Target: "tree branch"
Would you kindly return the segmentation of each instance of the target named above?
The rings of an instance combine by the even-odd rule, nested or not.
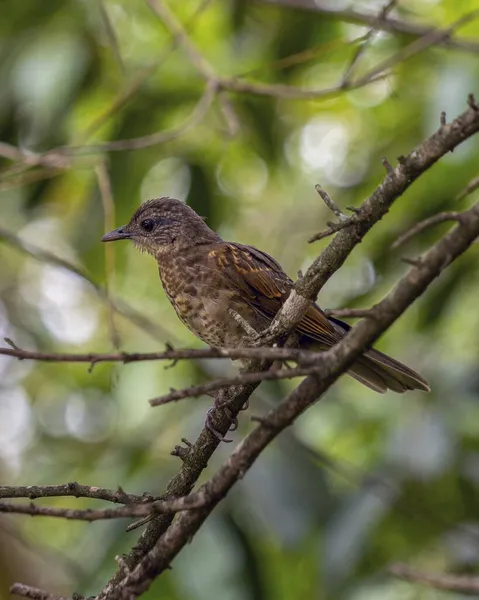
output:
[[[215,359],[222,358],[235,360],[240,359],[262,359],[288,361],[292,360],[299,363],[308,364],[313,363],[320,353],[312,351],[293,348],[250,347],[238,348],[209,348],[176,350],[170,349],[162,352],[134,353],[121,352],[117,353],[88,353],[84,354],[70,353],[56,353],[33,351],[22,349],[15,345],[10,339],[6,337],[6,341],[13,347],[0,347],[0,355],[10,356],[22,360],[35,360],[45,362],[73,362],[94,364],[105,362],[119,362],[127,364],[135,362],[148,361],[175,361],[189,359]],[[335,314],[343,313],[344,309],[329,311]],[[357,311],[351,316],[358,316]],[[362,311],[365,315],[368,311]]]
[[[0,513],[15,514],[26,514],[32,516],[42,516],[72,520],[92,522],[94,521],[136,517],[143,517],[147,515],[170,513],[204,507],[204,501],[194,496],[168,500],[157,500],[153,502],[149,502],[140,497],[139,503],[131,504],[130,502],[127,506],[115,508],[95,509],[75,509],[44,506],[40,506],[32,502],[29,504],[18,504],[14,503],[0,502]]]
[[[474,53],[479,53],[479,42],[465,39],[452,39],[446,35],[442,38],[441,33],[446,33],[446,31],[432,26],[424,26],[406,22],[396,18],[388,16],[378,21],[376,13],[370,13],[362,12],[352,9],[336,10],[329,4],[323,6],[319,0],[260,0],[261,2],[273,5],[289,8],[321,13],[334,18],[348,22],[356,23],[374,27],[379,30],[410,35],[414,37],[422,37],[436,31],[439,35],[438,44],[449,48],[461,50]]]
[[[460,221],[463,215],[463,212],[450,211],[448,212],[443,212],[423,220],[413,226],[403,234],[392,244],[392,248],[396,248],[403,244],[417,234],[434,225],[449,221]]]
[[[397,563],[389,566],[389,572],[399,578],[410,582],[423,584],[432,588],[460,592],[466,594],[471,594],[475,595],[479,593],[479,577],[467,575],[458,575],[442,573],[427,573],[410,567],[401,563]]]
[[[115,503],[130,504],[130,503],[151,502],[155,498],[146,494],[141,496],[125,493],[122,489],[114,490],[92,486],[82,485],[76,482],[72,482],[62,485],[30,486],[0,486],[0,498],[4,499],[23,498],[28,498],[31,500],[44,497],[63,497],[72,496],[78,498],[88,498],[104,500]]]
[[[70,600],[65,597],[52,594],[46,592],[40,589],[30,586],[18,583],[14,583],[10,588],[10,593],[13,594],[34,600]]]

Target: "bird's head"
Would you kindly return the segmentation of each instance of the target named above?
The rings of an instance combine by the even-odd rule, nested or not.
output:
[[[194,210],[181,201],[166,197],[147,200],[137,210],[128,224],[112,231],[102,237],[102,242],[130,239],[140,251],[157,256],[176,250],[183,250],[195,245],[213,243],[222,239],[208,227],[202,218],[198,216]]]

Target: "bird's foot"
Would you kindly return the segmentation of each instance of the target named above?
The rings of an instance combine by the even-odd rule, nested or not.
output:
[[[215,399],[214,405],[208,410],[205,422],[206,427],[215,437],[221,441],[229,443],[233,441],[227,438],[213,425],[214,413],[215,410],[219,410],[223,411],[228,419],[231,423],[229,427],[228,431],[233,431],[237,430],[239,425],[238,418],[232,413],[232,401],[225,398],[225,392],[222,388]],[[249,401],[248,399],[240,410],[246,410],[249,406]]]
[[[212,433],[220,442],[230,443],[234,440],[226,438],[213,424],[214,419],[214,412],[217,407],[213,406],[208,409],[206,416],[205,423],[206,429]],[[233,425],[236,425],[233,430],[237,428],[237,423],[233,423]]]

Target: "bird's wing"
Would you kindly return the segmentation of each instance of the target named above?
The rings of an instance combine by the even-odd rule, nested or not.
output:
[[[292,280],[286,275],[277,261],[267,254],[253,247],[234,243],[224,243],[216,245],[210,252],[209,256],[223,272],[230,285],[245,294],[252,306],[263,315],[270,319],[274,317],[288,296],[293,284]],[[338,330],[328,319],[317,305],[313,304],[309,309],[297,328],[299,332],[306,335],[328,347],[337,342],[342,336]]]

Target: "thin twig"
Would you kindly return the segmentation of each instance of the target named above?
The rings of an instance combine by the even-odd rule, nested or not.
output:
[[[305,364],[312,364],[321,354],[317,352],[292,348],[250,347],[186,349],[182,350],[168,349],[162,352],[136,353],[88,353],[84,354],[68,353],[57,353],[30,351],[17,347],[9,338],[5,338],[10,347],[0,347],[0,355],[13,357],[19,360],[35,360],[45,362],[65,362],[94,364],[105,362],[120,362],[125,364],[144,361],[154,361],[158,360],[175,361],[189,359],[260,359],[292,361]]]
[[[449,37],[448,30],[442,30],[430,25],[419,25],[388,16],[377,23],[377,14],[358,11],[354,9],[335,9],[329,1],[326,5],[322,4],[320,0],[261,0],[262,2],[283,7],[288,7],[321,13],[335,19],[372,26],[376,23],[376,28],[387,32],[406,34],[411,36],[420,38],[434,31],[439,35],[436,44],[450,48],[475,53],[479,53],[479,42],[474,40],[460,39]]]
[[[61,596],[54,594],[49,593],[43,590],[27,585],[19,583],[14,583],[10,588],[10,593],[16,595],[31,599],[32,600],[71,600],[71,599]]]
[[[479,189],[479,176],[474,178],[473,178],[461,192],[457,195],[456,200],[459,201],[463,199],[478,189]]]
[[[47,250],[23,240],[12,232],[0,226],[0,240],[7,242],[13,247],[27,254],[36,260],[41,262],[45,262],[62,268],[78,276],[90,285],[99,298],[104,301],[107,297],[104,288],[93,280],[82,268],[77,266]],[[110,297],[110,301],[117,312],[148,334],[156,339],[164,339],[170,335],[157,324],[150,320],[143,314],[130,306],[122,300]]]
[[[98,182],[104,215],[105,233],[114,229],[115,219],[115,208],[110,178],[107,167],[104,161],[101,161],[95,170]],[[105,251],[105,298],[108,308],[108,316],[111,340],[115,348],[118,349],[121,343],[119,333],[116,327],[114,309],[110,296],[109,287],[109,274],[115,272],[115,247],[111,244],[105,244],[104,253]]]
[[[448,28],[444,30],[433,30],[427,33],[399,51],[378,64],[361,77],[353,82],[355,86],[362,86],[370,82],[371,79],[389,70],[394,66],[407,60],[423,52],[430,47],[435,45],[442,40],[449,38],[458,29],[473,20],[477,19],[479,15],[479,10],[474,10],[462,16],[458,19]]]
[[[414,236],[420,233],[431,226],[448,221],[459,221],[464,217],[462,212],[449,211],[440,213],[423,220],[416,224],[404,233],[392,244],[393,250],[408,241]]]
[[[258,333],[242,316],[232,309],[228,309],[228,312],[232,317],[241,327],[248,338],[253,339],[257,337]]]
[[[376,33],[379,28],[381,23],[391,11],[397,3],[398,0],[389,0],[389,2],[383,7],[369,30],[363,37],[361,42],[357,46],[354,52],[351,60],[343,76],[343,85],[348,85],[351,79],[353,71],[366,49],[369,43]]]
[[[315,187],[316,192],[320,195],[326,205],[340,221],[348,220],[351,218],[343,213],[338,204],[330,197],[326,191],[320,184],[316,184]]]
[[[129,504],[121,507],[100,509],[75,509],[44,506],[40,506],[32,502],[29,504],[21,504],[5,502],[0,502],[0,513],[15,514],[24,514],[32,516],[40,516],[90,522],[101,520],[107,520],[123,518],[140,517],[157,513],[171,513],[205,507],[205,503],[195,496],[191,498],[187,497],[168,500],[158,500],[151,502],[147,502],[142,499],[140,503]]]
[[[70,482],[70,483],[58,485],[34,486],[0,486],[0,498],[4,499],[23,498],[28,498],[31,500],[44,497],[63,497],[72,496],[76,498],[88,498],[104,500],[115,503],[130,504],[128,503],[150,502],[155,499],[151,496],[147,495],[140,496],[126,493],[122,489],[114,490],[92,486],[83,485],[76,482]]]
[[[118,65],[119,69],[124,76],[125,73],[125,66],[124,62],[122,58],[117,35],[109,17],[105,4],[104,0],[100,0],[99,5],[100,14],[104,25],[107,37],[113,52],[113,54]]]
[[[344,213],[336,202],[332,199],[321,185],[316,184],[315,189],[322,199],[327,207],[339,220],[339,222],[327,221],[328,229],[318,233],[308,239],[308,243],[320,240],[336,233],[346,227],[353,225],[355,221],[354,218],[355,215],[349,216]]]
[[[57,149],[67,154],[84,154],[121,151],[142,149],[168,142],[176,139],[200,124],[208,112],[215,98],[218,89],[214,82],[208,82],[201,96],[188,116],[181,125],[168,130],[164,130],[143,136],[129,139],[115,140],[98,144],[74,146],[67,146]]]
[[[388,569],[391,574],[397,577],[411,582],[425,585],[437,589],[460,592],[466,594],[479,594],[479,577],[468,575],[459,575],[443,573],[429,573],[413,568],[401,563],[394,563]]]
[[[258,82],[251,82],[239,77],[223,77],[217,74],[212,66],[196,47],[183,26],[165,2],[161,0],[147,0],[149,5],[161,19],[172,35],[174,40],[183,47],[191,63],[205,80],[211,82],[220,89],[232,92],[276,97],[291,100],[305,100],[331,96],[342,92],[347,89],[353,89],[358,86],[357,82],[344,84],[342,81],[335,86],[321,89],[301,88],[293,86],[278,84],[269,84]],[[380,79],[382,74],[373,75],[365,82],[358,85],[366,85]]]
[[[243,373],[236,376],[216,379],[206,383],[191,386],[178,390],[171,390],[169,394],[148,400],[151,406],[160,406],[191,397],[196,397],[235,385],[241,385],[266,381],[289,379],[314,374],[319,366],[311,366],[309,367],[300,367],[291,369],[273,370]]]

